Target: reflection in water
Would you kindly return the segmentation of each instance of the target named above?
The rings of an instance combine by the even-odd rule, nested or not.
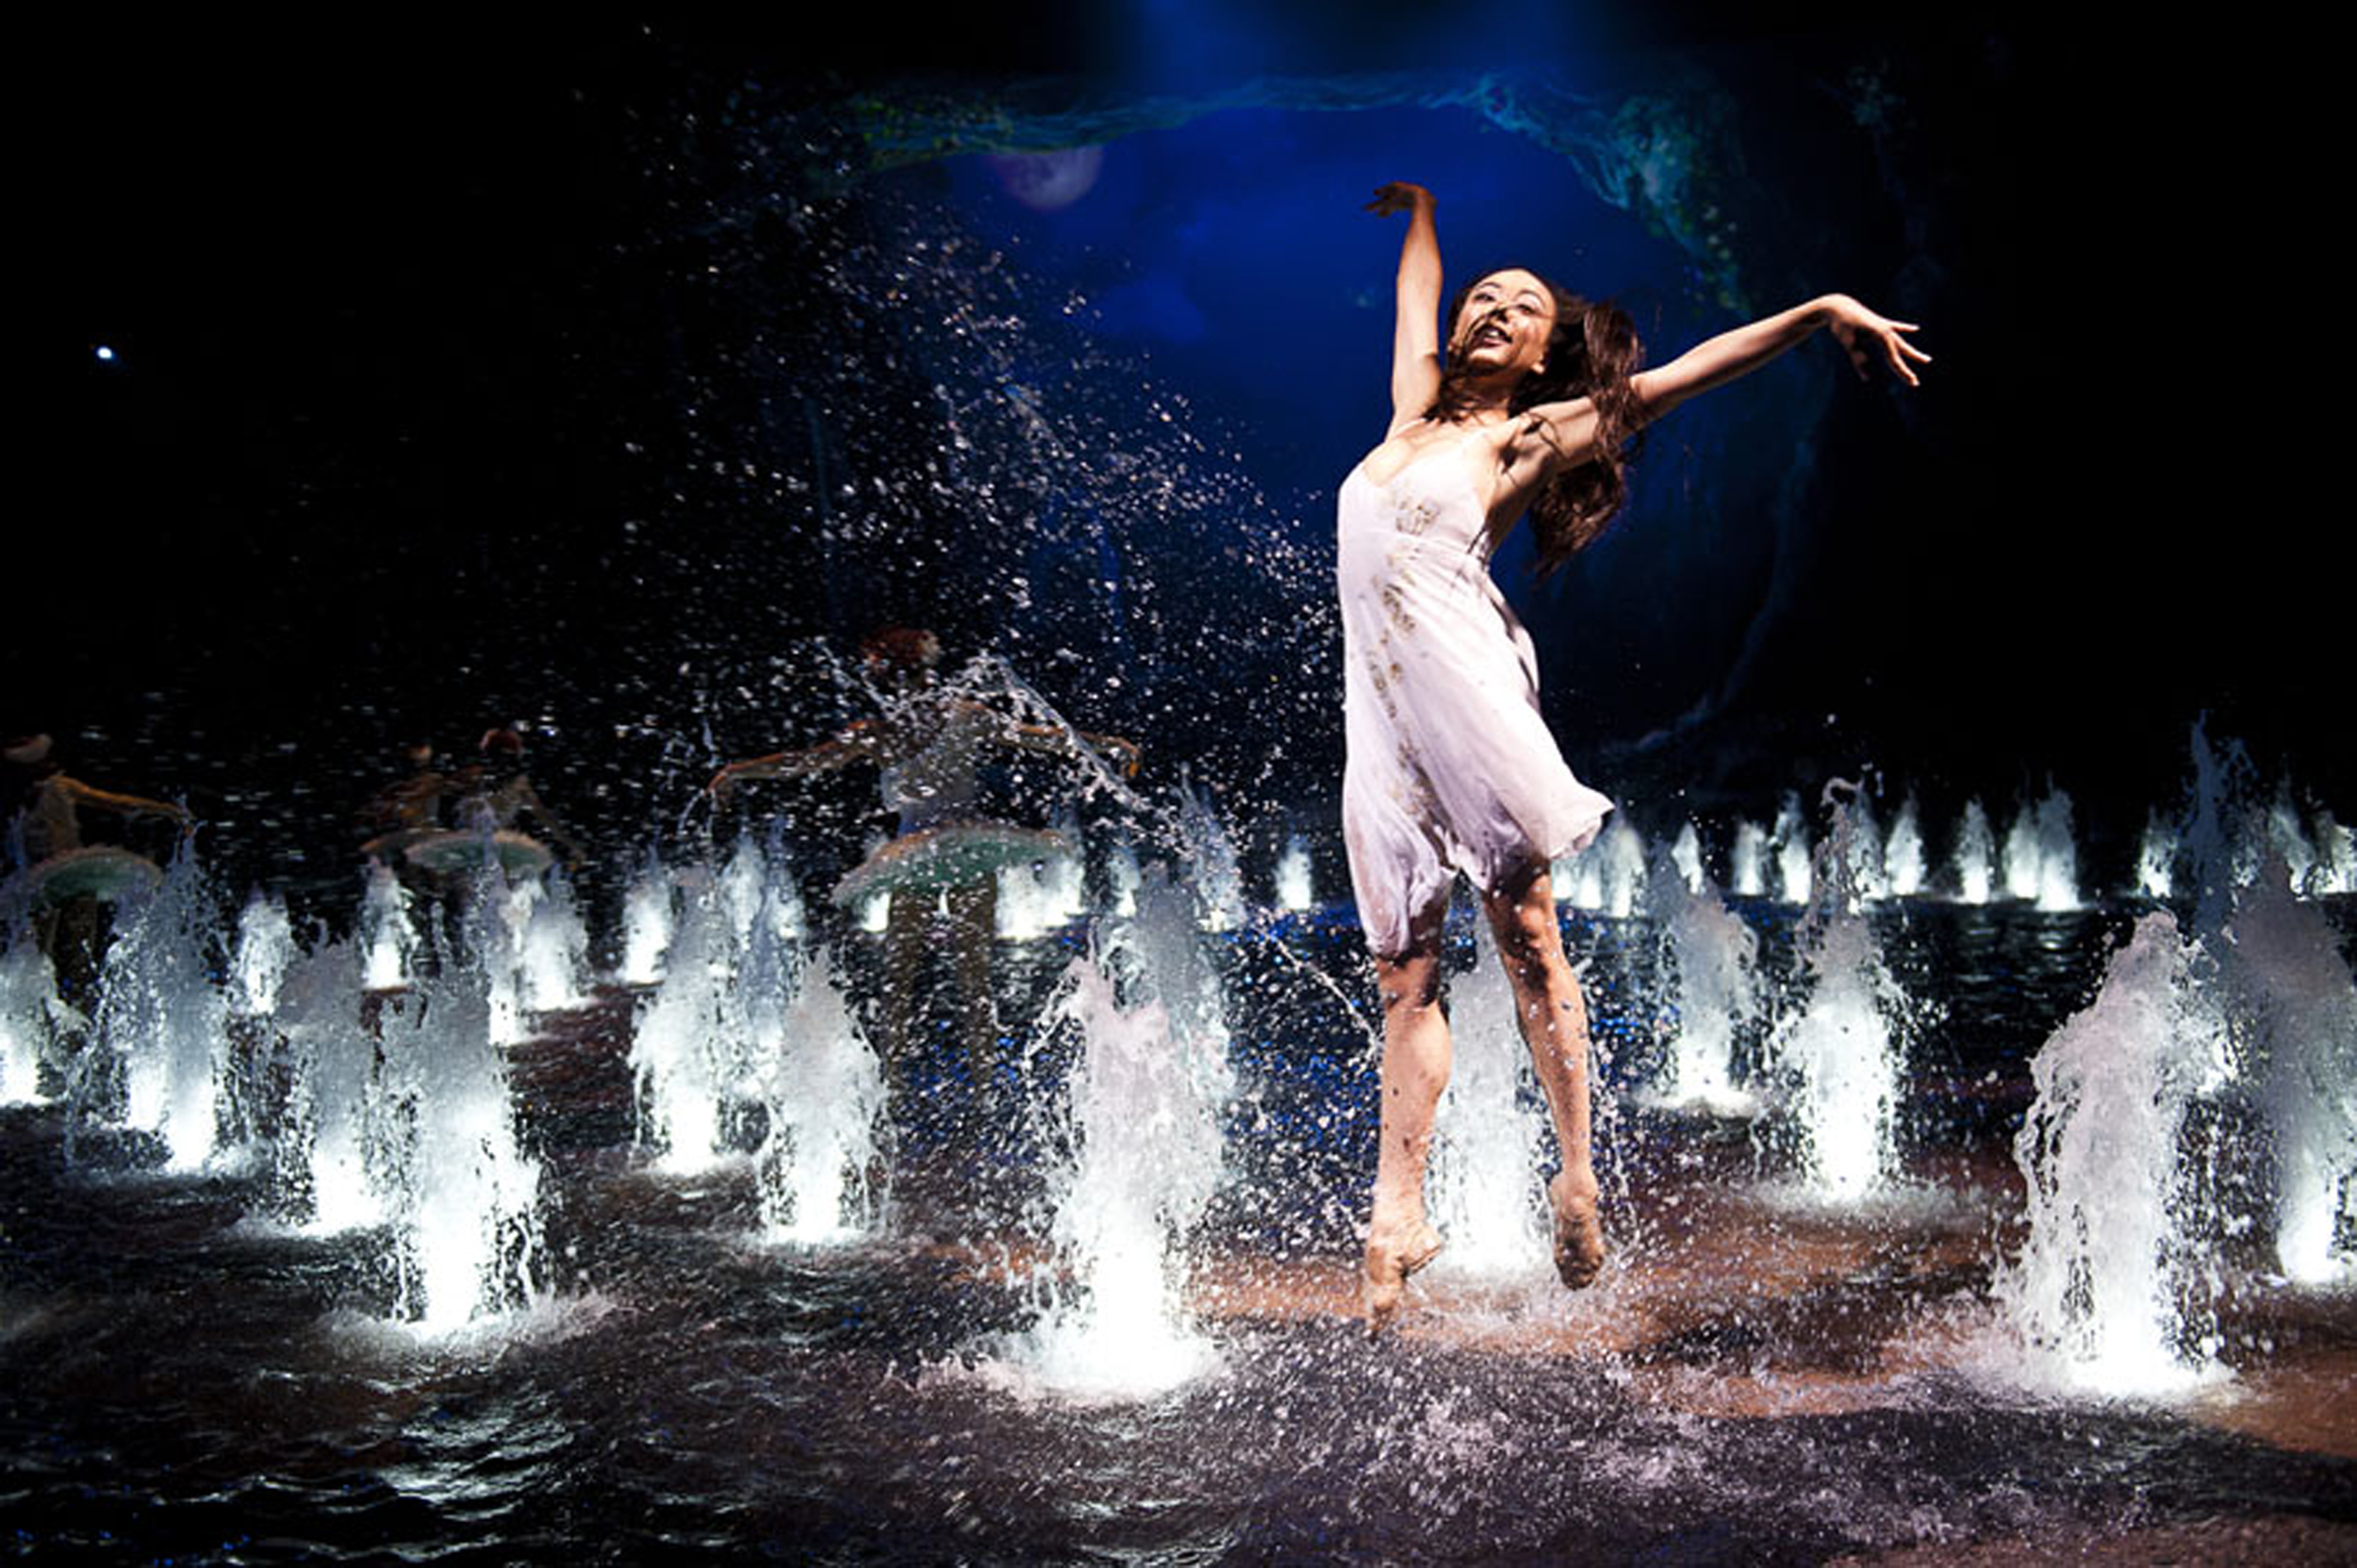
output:
[[[791,856],[744,841],[710,868],[649,865],[618,912],[613,981],[538,993],[515,941],[545,901],[487,888],[420,923],[399,990],[370,987],[383,889],[358,914],[364,940],[299,939],[272,900],[249,901],[233,944],[189,865],[167,943],[129,925],[107,970],[128,998],[83,1040],[36,966],[12,958],[8,1017],[37,1022],[26,1102],[0,1114],[8,1270],[0,1279],[0,1410],[20,1477],[10,1518],[37,1547],[199,1556],[237,1537],[341,1550],[531,1558],[560,1543],[733,1560],[773,1541],[820,1560],[1548,1558],[1811,1561],[1937,1543],[2106,1540],[2230,1515],[2269,1540],[2357,1496],[2357,1296],[2350,1295],[2351,907],[2256,873],[2206,933],[2197,913],[1864,894],[1871,870],[1846,808],[1834,811],[1808,878],[1817,909],[1717,896],[1700,839],[1664,852],[1629,913],[1567,913],[1595,1021],[1597,1115],[1615,1264],[1591,1292],[1565,1294],[1546,1267],[1538,1099],[1477,920],[1450,928],[1459,1059],[1432,1176],[1450,1250],[1413,1285],[1395,1334],[1371,1345],[1357,1322],[1357,1246],[1376,1107],[1357,933],[1338,910],[1204,919],[1205,894],[1156,867],[1107,881],[1100,916],[995,947],[992,1008],[1024,1034],[996,1067],[969,1058],[959,1019],[930,1015],[889,1061],[865,1044],[895,972],[882,941],[811,928]],[[194,1166],[122,1086],[201,1060],[213,1111]],[[1185,869],[1240,888],[1234,835],[1199,791],[1157,831],[1201,847]],[[130,1029],[169,993],[214,1036]],[[1129,817],[1089,857],[1125,863]],[[506,985],[517,1040],[503,1048],[494,999]]]

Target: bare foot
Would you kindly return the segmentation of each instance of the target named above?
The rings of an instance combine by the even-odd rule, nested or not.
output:
[[[1371,1230],[1366,1246],[1361,1289],[1362,1310],[1370,1336],[1380,1333],[1396,1315],[1407,1279],[1433,1261],[1444,1244],[1444,1238],[1427,1222],[1419,1220],[1413,1228],[1397,1235]]]
[[[1598,1212],[1598,1185],[1591,1172],[1561,1171],[1550,1184],[1549,1195],[1552,1213],[1555,1260],[1560,1280],[1570,1289],[1582,1289],[1593,1282],[1603,1265],[1606,1248]]]

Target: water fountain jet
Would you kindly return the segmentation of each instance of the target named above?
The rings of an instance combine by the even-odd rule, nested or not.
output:
[[[1485,1280],[1552,1278],[1550,1226],[1541,1179],[1548,1134],[1543,1113],[1533,1103],[1538,1088],[1517,1021],[1514,999],[1486,920],[1475,920],[1474,966],[1452,980],[1450,1016],[1453,1057],[1449,1079],[1436,1113],[1427,1180],[1427,1214],[1448,1244],[1432,1267],[1436,1276]]]
[[[1673,1009],[1666,1009],[1659,1029],[1670,1035],[1671,1052],[1667,1072],[1649,1097],[1664,1106],[1697,1108],[1716,1116],[1750,1116],[1758,1111],[1757,1098],[1735,1082],[1735,1040],[1763,1017],[1766,1000],[1757,967],[1758,936],[1725,907],[1706,879],[1700,887],[1689,886],[1683,875],[1656,874],[1651,904],[1659,942],[1657,971],[1676,975]]]
[[[505,1065],[493,1036],[493,982],[482,956],[493,939],[486,926],[493,916],[476,898],[463,956],[444,949],[433,976],[386,1003],[380,1021],[383,1065],[377,1082],[385,1131],[384,1153],[399,1294],[396,1315],[428,1336],[447,1334],[528,1306],[545,1294],[538,1199],[541,1171],[518,1142]]]
[[[1049,1141],[1065,1153],[1050,1182],[1051,1239],[1063,1279],[1043,1277],[1044,1305],[1034,1325],[1003,1350],[1051,1388],[1086,1396],[1142,1397],[1163,1393],[1206,1370],[1214,1355],[1185,1304],[1185,1243],[1225,1174],[1219,1114],[1235,1091],[1220,988],[1197,944],[1201,898],[1150,870],[1139,894],[1137,917],[1113,926],[1096,959],[1074,960],[1043,1031],[1077,1033],[1080,1044]],[[1122,980],[1138,999],[1124,1005]]]
[[[1807,1000],[1776,1026],[1770,1054],[1790,1083],[1788,1107],[1798,1143],[1805,1191],[1817,1201],[1850,1205],[1883,1192],[1896,1170],[1895,1120],[1899,1096],[1899,1042],[1893,1025],[1905,1016],[1906,1001],[1884,964],[1878,943],[1859,909],[1863,901],[1850,873],[1855,862],[1850,823],[1857,787],[1837,779],[1826,784],[1822,800],[1833,812],[1831,832],[1820,847],[1811,880],[1816,893],[1803,926],[1801,971]]]
[[[226,1001],[213,981],[217,963],[211,894],[191,850],[184,842],[156,890],[135,905],[118,906],[117,919],[128,918],[106,954],[100,976],[101,999],[93,1019],[93,1043],[83,1070],[121,1076],[120,1122],[132,1130],[157,1134],[163,1146],[165,1169],[182,1173],[199,1170],[216,1151],[224,1082],[229,1069]],[[78,1108],[85,1114],[101,1108],[86,1099]]]
[[[2112,1395],[2152,1395],[2178,1392],[2220,1376],[2211,1295],[2214,1283],[2193,1176],[2181,1143],[2186,1114],[2200,1089],[2232,1055],[2229,1024],[2207,981],[2207,957],[2181,940],[2171,916],[2158,911],[2146,916],[2108,966],[2099,995],[2047,1042],[2031,1065],[2036,1097],[2014,1147],[2028,1187],[2028,1240],[1999,1283],[2033,1374],[2067,1388]]]
[[[764,1230],[773,1239],[799,1246],[834,1245],[866,1235],[880,1223],[881,1129],[886,1097],[882,1064],[865,1039],[838,981],[823,963],[807,974],[783,1018],[766,1085],[768,1134],[758,1160]]]

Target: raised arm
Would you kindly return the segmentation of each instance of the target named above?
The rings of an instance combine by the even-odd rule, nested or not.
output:
[[[1438,317],[1442,302],[1442,272],[1431,192],[1421,186],[1396,181],[1379,189],[1367,209],[1382,216],[1405,210],[1410,214],[1395,280],[1395,322],[1392,373],[1393,432],[1421,418],[1429,407],[1440,387],[1441,370]]]
[[[1663,366],[1639,372],[1630,379],[1644,420],[1650,422],[1690,398],[1753,372],[1821,328],[1832,330],[1863,379],[1878,362],[1911,388],[1920,384],[1912,366],[1932,360],[1904,338],[1918,326],[1885,318],[1845,294],[1830,294],[1706,339]],[[1516,437],[1511,462],[1517,467],[1561,468],[1586,461],[1592,454],[1597,421],[1593,404],[1582,398],[1532,407]]]

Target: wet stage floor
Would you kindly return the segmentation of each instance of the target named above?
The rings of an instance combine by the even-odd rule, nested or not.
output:
[[[1241,1177],[1199,1239],[1189,1301],[1217,1350],[1213,1369],[1159,1399],[1088,1401],[1048,1392],[1008,1347],[1032,1316],[1034,1173],[956,1098],[956,1081],[903,1078],[890,1221],[883,1238],[833,1251],[763,1245],[749,1164],[691,1179],[653,1176],[632,1143],[627,996],[610,992],[510,1054],[527,1139],[541,1161],[552,1297],[521,1316],[437,1344],[382,1322],[392,1287],[367,1236],[303,1239],[255,1222],[243,1180],[65,1166],[55,1109],[1,1111],[0,1541],[29,1561],[839,1561],[2322,1562],[2357,1560],[2357,1298],[2234,1271],[2220,1310],[2226,1380],[2165,1405],[2060,1398],[2024,1386],[1991,1286],[2020,1197],[2002,1137],[1919,1139],[1901,1195],[1836,1215],[1783,1197],[1744,1137],[1697,1118],[1625,1113],[1611,1133],[1645,1154],[1622,1167],[1611,1265],[1592,1291],[1419,1278],[1397,1332],[1370,1344],[1356,1321],[1350,1164],[1231,1147]],[[1287,1107],[1271,1093],[1257,1126],[1281,1127]]]

